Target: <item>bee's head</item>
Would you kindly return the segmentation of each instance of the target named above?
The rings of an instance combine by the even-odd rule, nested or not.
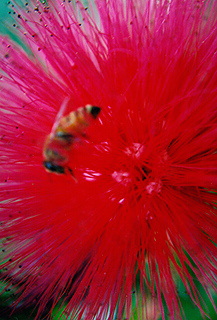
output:
[[[87,105],[86,107],[88,111],[92,116],[93,118],[97,118],[97,117],[101,110],[101,108],[97,106]]]

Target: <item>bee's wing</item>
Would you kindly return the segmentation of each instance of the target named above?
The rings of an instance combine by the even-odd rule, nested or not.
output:
[[[55,131],[59,124],[59,122],[63,115],[67,107],[68,103],[70,99],[71,98],[68,97],[64,98],[64,99],[62,103],[55,119],[53,126],[51,130],[51,133],[52,135]]]

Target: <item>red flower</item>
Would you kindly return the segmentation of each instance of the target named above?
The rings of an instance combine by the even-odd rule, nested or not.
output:
[[[60,301],[67,301],[66,309],[72,319],[111,319],[131,316],[132,304],[142,313],[150,294],[156,296],[162,313],[164,300],[170,313],[171,320],[179,317],[179,304],[174,277],[178,274],[195,303],[200,307],[200,298],[194,283],[194,276],[198,277],[203,285],[216,286],[217,226],[216,201],[217,173],[217,71],[217,37],[216,2],[211,0],[204,1],[184,0],[159,1],[125,0],[102,0],[90,1],[87,9],[79,2],[50,0],[44,5],[34,0],[24,8],[14,7],[17,18],[17,31],[31,51],[29,55],[6,38],[2,38],[0,50],[1,58],[0,67],[2,71],[0,104],[1,160],[0,170],[1,222],[0,235],[4,243],[6,275],[16,281],[21,294],[18,300],[38,304],[40,315],[49,303],[53,307]],[[42,164],[42,154],[44,142],[52,127],[59,110],[65,98],[69,99],[67,113],[87,104],[97,105],[102,109],[99,118],[86,129],[86,137],[78,139],[71,147],[69,165],[73,170],[77,182],[68,174],[47,173]]]

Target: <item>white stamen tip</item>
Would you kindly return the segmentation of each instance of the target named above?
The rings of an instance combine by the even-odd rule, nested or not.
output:
[[[150,182],[146,187],[146,190],[148,194],[158,193],[161,192],[162,186],[160,182],[158,182],[152,181],[154,182]]]

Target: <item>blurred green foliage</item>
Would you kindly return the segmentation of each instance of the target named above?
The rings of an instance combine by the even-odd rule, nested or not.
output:
[[[13,38],[14,38],[14,33],[12,28],[14,21],[12,10],[10,9],[8,5],[9,1],[3,0],[1,0],[0,3],[0,33],[8,35]]]
[[[25,48],[25,47],[22,42],[16,34],[15,22],[14,18],[15,16],[15,12],[11,6],[12,5],[11,1],[5,0],[0,0],[0,34],[2,34],[8,36],[14,41],[18,43],[20,45]],[[20,1],[18,0],[17,2],[19,3]]]

